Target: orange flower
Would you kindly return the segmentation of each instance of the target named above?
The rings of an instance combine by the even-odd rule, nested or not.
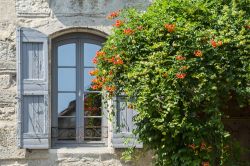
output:
[[[109,19],[113,19],[119,16],[119,11],[120,13],[119,9],[118,11],[111,12],[107,17]]]
[[[115,57],[111,57],[113,58],[108,58],[105,60],[111,63],[113,63],[115,61]]]
[[[95,56],[92,61],[94,64],[97,64],[98,62],[97,58]]]
[[[95,90],[99,88],[98,87],[97,85],[93,85],[92,84],[91,89]]]
[[[194,55],[198,57],[202,57],[203,54],[201,50],[196,50],[195,52],[194,50]]]
[[[186,57],[179,55],[177,57],[176,55],[176,60],[185,60],[186,58]]]
[[[105,54],[105,52],[101,51],[97,51],[96,53],[96,57],[104,56]]]
[[[220,46],[222,45],[222,41],[218,41],[217,43],[219,47]]]
[[[124,63],[122,59],[121,59],[119,55],[117,55],[115,61],[114,59],[113,64],[118,65],[120,65]]]
[[[115,24],[112,25],[116,27],[117,27],[117,28],[123,25],[123,21],[119,20],[116,20]]]
[[[210,166],[210,165],[208,161],[204,162],[202,162],[202,166]]]
[[[176,77],[180,79],[184,79],[186,76],[186,74],[184,73],[178,73],[177,72]]]
[[[94,69],[96,70],[92,70],[89,72],[89,76],[90,75],[92,76],[97,75],[98,71],[98,69]]]
[[[114,92],[116,90],[115,86],[106,86],[106,88],[105,89],[110,92]]]
[[[217,43],[213,40],[210,40],[210,42],[213,48],[216,48],[217,47]]]
[[[99,83],[99,79],[97,78],[95,78],[91,80],[93,81],[91,82],[95,83]]]
[[[175,24],[165,24],[164,26],[167,30],[170,34],[171,33],[175,31]]]
[[[134,31],[132,29],[128,28],[129,29],[124,29],[123,33],[124,31],[124,34],[129,35],[133,34]]]

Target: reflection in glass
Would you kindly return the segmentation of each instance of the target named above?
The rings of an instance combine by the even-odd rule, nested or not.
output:
[[[101,100],[101,94],[99,93],[88,93],[84,95],[84,115],[87,116],[100,116],[102,115],[101,108],[102,103]]]
[[[96,65],[92,63],[92,59],[93,59],[97,51],[99,51],[101,48],[101,46],[93,44],[88,43],[84,43],[84,66],[94,66]]]
[[[58,93],[58,116],[75,116],[76,108],[76,97],[75,93]]]
[[[58,91],[75,91],[76,89],[76,69],[74,68],[58,68]]]
[[[85,117],[84,122],[84,139],[87,140],[95,141],[99,141],[101,140],[102,132],[101,127],[102,119],[100,118],[89,118]]]
[[[74,117],[59,117],[58,120],[58,139],[61,140],[75,140],[76,136],[76,118]]]
[[[76,44],[74,43],[70,43],[72,44],[66,44],[58,47],[58,66],[75,66],[76,64]]]
[[[90,71],[94,69],[95,68],[84,68],[84,91],[91,91],[92,80],[96,77],[95,76],[91,76],[89,73]]]

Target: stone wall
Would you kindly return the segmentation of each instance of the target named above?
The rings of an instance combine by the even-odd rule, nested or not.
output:
[[[112,165],[116,166],[121,165],[150,165],[150,155],[147,154],[147,157],[143,157],[139,162],[129,163],[122,163],[119,159],[120,154],[106,149],[100,152],[93,151],[89,153],[80,150],[79,153],[75,153],[75,150],[71,151],[67,149],[59,152],[54,150],[37,150],[29,151],[22,149],[18,149],[16,145],[16,98],[16,52],[15,54],[16,44],[15,32],[17,27],[28,27],[36,29],[48,35],[50,35],[58,31],[72,27],[90,27],[105,32],[109,34],[110,32],[112,22],[107,20],[105,17],[111,11],[127,7],[134,6],[142,11],[146,6],[150,4],[151,0],[0,0],[0,165],[33,165],[37,166],[42,165],[99,165]]]

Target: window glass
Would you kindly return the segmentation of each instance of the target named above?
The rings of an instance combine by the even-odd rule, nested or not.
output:
[[[100,50],[101,48],[101,46],[93,44],[88,43],[84,43],[84,48],[83,46],[84,52],[84,66],[92,66],[92,67],[96,65],[92,62],[92,61],[95,56],[96,52]]]
[[[70,43],[72,44],[66,44],[58,47],[58,66],[75,66],[76,64],[76,44],[74,43]]]
[[[101,108],[102,105],[101,100],[101,94],[99,93],[85,93],[84,98],[84,107],[83,112],[84,110],[84,116],[100,116],[102,115]]]
[[[58,116],[75,116],[76,110],[76,97],[75,93],[58,93]]]
[[[76,89],[76,69],[74,68],[58,68],[58,91],[75,91]]]
[[[84,81],[83,79],[84,83],[84,91],[91,91],[92,80],[96,77],[94,76],[92,76],[88,73],[92,70],[94,70],[94,68],[84,68]]]

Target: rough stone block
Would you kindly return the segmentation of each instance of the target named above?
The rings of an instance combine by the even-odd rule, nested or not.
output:
[[[10,125],[6,123],[6,125],[1,124],[0,127],[0,161],[4,159],[17,159],[24,158],[25,156],[25,150],[19,149],[17,148],[16,143],[16,130],[14,126],[15,125]]]
[[[50,13],[49,2],[48,0],[16,0],[16,6],[17,16],[34,17],[45,17],[49,16]]]
[[[0,122],[1,120],[8,121],[15,121],[15,108],[13,107],[2,107],[4,108],[0,108]]]
[[[9,87],[11,83],[11,79],[10,75],[0,75],[0,89],[4,89]]]
[[[15,100],[16,95],[16,91],[13,87],[13,89],[7,89],[9,90],[2,89],[0,93],[0,103],[16,103],[16,98]]]

